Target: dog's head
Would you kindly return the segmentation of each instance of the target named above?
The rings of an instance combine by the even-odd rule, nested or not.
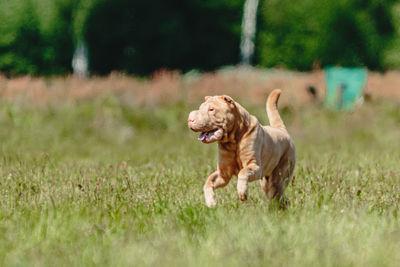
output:
[[[188,125],[190,129],[196,132],[202,132],[198,138],[198,139],[204,143],[210,143],[218,141],[222,141],[233,128],[235,123],[235,118],[237,115],[235,101],[231,97],[224,95],[220,96],[205,96],[205,102],[201,104],[198,110],[190,112],[188,119]]]

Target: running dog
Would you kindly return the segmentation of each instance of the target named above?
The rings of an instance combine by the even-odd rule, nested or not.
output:
[[[287,201],[283,192],[292,179],[295,166],[295,146],[278,112],[277,105],[281,90],[275,89],[270,94],[266,103],[266,110],[270,122],[270,126],[262,126],[259,121],[238,103],[227,95],[217,96],[205,96],[205,102],[201,104],[198,110],[190,112],[188,119],[188,127],[195,132],[200,132],[198,139],[205,144],[218,142],[218,161],[217,170],[209,176],[203,188],[206,205],[211,207],[216,205],[214,189],[226,186],[234,175],[238,177],[237,184],[237,190],[240,201],[245,201],[248,197],[248,183],[259,179],[262,188],[269,199],[276,199],[284,207]]]

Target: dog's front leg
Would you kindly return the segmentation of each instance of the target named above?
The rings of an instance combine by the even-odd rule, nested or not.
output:
[[[242,202],[243,201],[247,200],[248,196],[248,183],[261,178],[261,168],[256,164],[251,164],[241,169],[238,175],[237,189],[239,198]]]
[[[210,175],[207,180],[203,188],[206,204],[208,207],[212,207],[216,205],[214,189],[226,186],[229,182],[231,177],[226,177],[221,175],[219,171],[216,171]]]

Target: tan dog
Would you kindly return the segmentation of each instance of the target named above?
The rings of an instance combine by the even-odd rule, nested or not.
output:
[[[226,186],[234,174],[238,177],[237,188],[240,201],[248,200],[248,183],[259,179],[266,196],[270,199],[277,199],[283,207],[286,202],[284,195],[284,191],[292,178],[295,165],[295,147],[277,110],[277,103],[282,90],[276,89],[269,95],[266,106],[270,126],[262,126],[255,116],[250,115],[243,107],[228,96],[206,96],[199,109],[191,112],[188,118],[188,125],[191,130],[201,133],[198,139],[204,143],[218,142],[218,166],[216,171],[209,176],[204,186],[205,203],[209,207],[216,205],[214,189]]]

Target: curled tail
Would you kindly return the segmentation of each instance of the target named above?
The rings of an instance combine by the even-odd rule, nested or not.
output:
[[[282,120],[278,111],[277,105],[279,97],[281,93],[281,89],[275,89],[269,94],[266,105],[266,109],[270,124],[273,127],[282,129],[286,130],[283,120]]]

